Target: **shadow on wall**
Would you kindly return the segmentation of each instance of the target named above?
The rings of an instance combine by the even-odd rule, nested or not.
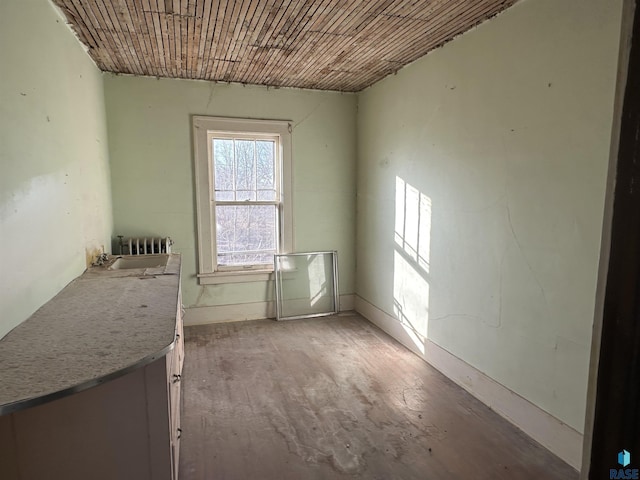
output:
[[[429,197],[399,177],[396,176],[394,252],[394,269],[393,273],[394,297],[394,315],[400,322],[409,338],[420,352],[424,355],[428,329],[429,304],[430,254],[432,209],[432,201]]]

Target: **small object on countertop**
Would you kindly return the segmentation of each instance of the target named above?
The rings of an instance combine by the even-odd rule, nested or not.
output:
[[[103,266],[104,264],[108,259],[108,254],[104,253],[103,253],[99,255],[98,255],[95,262],[91,264],[93,265],[91,266]]]

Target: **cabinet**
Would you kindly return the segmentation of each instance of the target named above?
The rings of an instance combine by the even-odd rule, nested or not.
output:
[[[149,414],[153,414],[158,431],[155,436],[157,442],[150,448],[157,456],[151,460],[152,467],[159,466],[155,469],[151,469],[151,479],[178,479],[181,430],[180,423],[181,395],[181,388],[184,357],[183,312],[180,294],[176,316],[176,326],[174,348],[158,364],[156,368],[157,372],[149,372],[149,381],[147,386],[148,396],[147,401],[150,409]],[[165,465],[168,458],[169,464]],[[167,476],[167,471],[171,473]]]
[[[169,413],[171,460],[172,462],[171,468],[173,475],[173,480],[177,480],[178,478],[180,443],[181,433],[180,420],[181,398],[181,385],[184,356],[183,319],[184,310],[179,296],[178,308],[176,316],[176,339],[173,350],[166,356],[167,370],[168,409]]]
[[[174,282],[172,306],[178,290],[178,306],[175,312],[175,339],[170,350],[161,349],[156,356],[152,351],[146,358],[143,366],[134,366],[111,377],[96,378],[98,385],[43,404],[0,416],[0,477],[4,480],[37,480],[46,479],[84,480],[88,479],[121,480],[178,480],[180,441],[180,415],[182,368],[184,359],[183,314],[179,289],[179,277],[164,280]],[[82,368],[81,362],[77,362],[69,353],[68,369]],[[117,345],[111,345],[107,337],[104,344],[112,346],[111,355],[119,355]],[[136,330],[132,328],[131,335],[136,335]],[[168,310],[165,317],[173,316]]]

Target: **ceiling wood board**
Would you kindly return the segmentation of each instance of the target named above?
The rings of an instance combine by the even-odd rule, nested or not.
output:
[[[516,0],[287,0],[52,0],[61,10],[99,68],[104,71],[136,75],[232,82],[249,84],[355,92],[360,91],[514,4]]]

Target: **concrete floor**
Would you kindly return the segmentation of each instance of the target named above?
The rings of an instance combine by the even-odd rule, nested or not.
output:
[[[577,472],[377,328],[357,314],[315,319],[278,322],[268,320],[189,327],[185,329],[186,358],[183,374],[183,399],[180,480],[355,479],[509,479],[576,479]]]

